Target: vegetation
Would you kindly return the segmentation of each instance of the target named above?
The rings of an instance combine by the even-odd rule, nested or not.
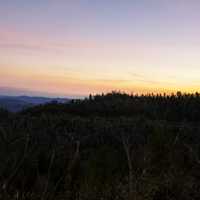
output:
[[[11,113],[2,109],[0,115],[0,199],[7,200],[24,199],[31,200],[60,200],[64,199],[79,200],[161,200],[196,200],[200,198],[200,94],[183,94],[179,92],[175,95],[147,95],[141,96],[112,92],[113,93],[91,96],[84,100],[74,100],[66,104],[52,103],[27,109],[19,113]]]

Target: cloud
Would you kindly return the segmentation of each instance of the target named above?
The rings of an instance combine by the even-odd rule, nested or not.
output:
[[[9,42],[0,42],[0,48],[16,49],[31,50],[31,51],[34,50],[46,51],[47,50],[54,50],[58,51],[59,50],[61,51],[67,49],[75,48],[82,49],[89,48],[93,48],[96,46],[88,42],[80,42],[74,41],[66,43],[62,43],[46,42],[41,43],[33,42],[32,43],[28,42],[12,42],[7,41]]]
[[[130,82],[130,80],[120,79],[96,79],[91,81],[95,81],[101,83],[106,83],[117,84]]]
[[[49,50],[56,50],[56,51],[60,50],[60,51],[73,48],[76,49],[96,48],[98,46],[97,45],[94,41],[77,39],[72,38],[67,40],[67,41],[63,39],[57,40],[47,37],[49,36],[43,35],[38,35],[31,33],[25,32],[21,32],[11,29],[5,29],[4,31],[3,27],[1,31],[0,29],[0,48],[16,49],[27,50],[35,51],[36,50],[44,51]]]
[[[156,77],[150,77],[143,74],[131,73],[130,74],[134,79],[134,81],[136,81],[149,84],[158,85],[158,84],[160,85],[165,84],[170,85],[174,84],[173,82],[169,82],[164,80],[160,81],[161,80],[151,80]]]
[[[138,78],[145,77],[143,75],[135,73],[130,73],[131,76]]]

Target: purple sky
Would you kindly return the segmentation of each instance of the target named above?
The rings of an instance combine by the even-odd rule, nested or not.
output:
[[[21,0],[7,0],[0,2],[0,88],[16,88],[16,93],[20,90],[31,91],[35,94],[49,94],[63,96],[73,96],[117,90],[121,90],[129,92],[169,92],[179,90],[191,92],[200,90],[200,23],[200,1],[194,0],[100,0],[83,0],[77,1],[71,0],[37,0],[33,1]]]

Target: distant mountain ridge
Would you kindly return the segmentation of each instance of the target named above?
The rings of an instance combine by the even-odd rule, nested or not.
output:
[[[56,98],[44,97],[40,97],[22,96],[8,96],[0,95],[0,108],[3,108],[8,110],[12,112],[17,112],[27,108],[30,107],[37,105],[49,103],[53,101],[55,101],[59,103],[65,103],[69,101],[71,99],[65,98]]]

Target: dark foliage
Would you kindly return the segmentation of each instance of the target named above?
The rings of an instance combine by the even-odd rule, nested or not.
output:
[[[195,200],[200,199],[200,100],[199,94],[183,94],[179,92],[175,95],[156,95],[136,96],[114,92],[104,95],[91,96],[84,100],[74,100],[67,104],[51,103],[27,109],[19,113],[10,113],[4,110],[0,110],[0,199],[58,200],[62,199],[81,200],[99,199],[111,200],[124,199],[137,200]]]

